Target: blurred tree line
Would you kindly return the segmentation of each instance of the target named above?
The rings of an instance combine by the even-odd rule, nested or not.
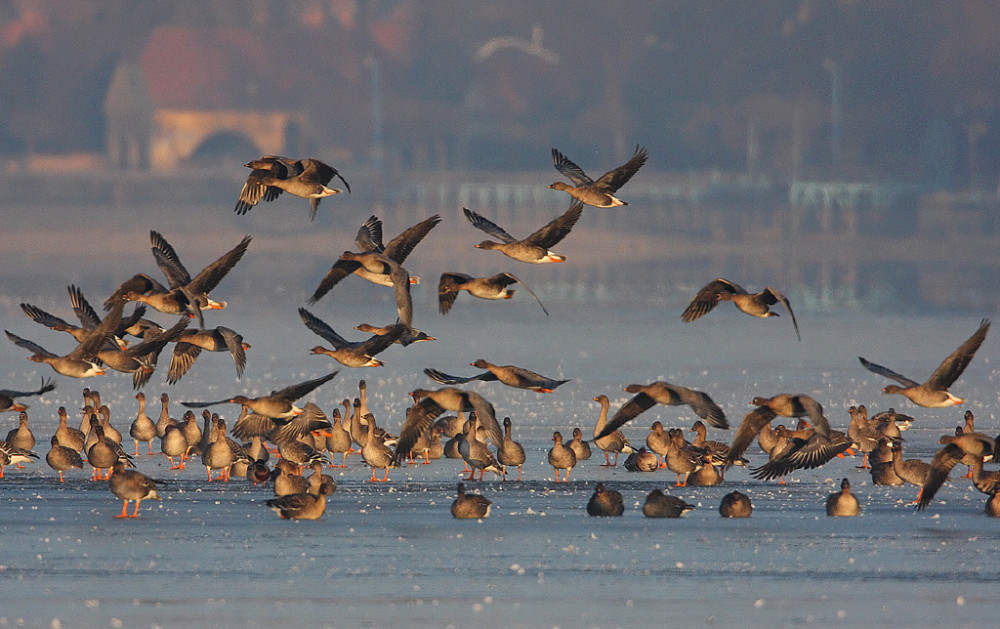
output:
[[[239,36],[246,42],[245,67],[213,78],[218,90],[183,90],[210,62],[187,50],[166,55],[177,67],[173,95],[183,105],[258,109],[295,108],[309,116],[308,145],[319,152],[336,149],[355,161],[383,160],[391,167],[514,170],[547,168],[549,149],[555,145],[588,167],[624,161],[637,142],[651,147],[653,168],[674,172],[718,170],[787,179],[814,176],[931,181],[946,187],[996,187],[1000,169],[1000,14],[994,3],[971,0],[917,3],[907,0],[812,0],[619,2],[534,0],[491,2],[380,0],[223,0],[135,2],[60,0],[13,0],[0,5],[0,155],[7,161],[35,153],[102,152],[105,126],[102,105],[113,73],[120,63],[141,60],[154,33],[169,26]]]

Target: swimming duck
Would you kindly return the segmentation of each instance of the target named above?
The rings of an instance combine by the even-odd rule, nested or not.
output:
[[[447,385],[463,384],[474,381],[480,381],[484,382],[497,381],[514,388],[526,389],[541,393],[549,393],[559,386],[570,381],[549,378],[524,368],[512,365],[499,365],[493,364],[483,359],[478,359],[470,365],[488,371],[469,377],[462,377],[449,375],[434,369],[427,368],[423,371],[427,376],[439,383]]]
[[[147,499],[162,500],[156,491],[157,485],[163,485],[162,481],[152,479],[138,471],[125,468],[124,462],[116,461],[112,467],[108,480],[110,489],[115,496],[123,500],[123,508],[120,515],[114,517],[119,518],[137,518],[140,502]],[[135,502],[134,509],[131,515],[127,515],[127,507],[130,500]]]
[[[627,205],[629,204],[613,195],[628,182],[645,163],[648,157],[648,151],[643,147],[637,146],[633,155],[626,163],[604,174],[594,182],[581,168],[556,149],[552,149],[553,166],[562,174],[572,181],[572,185],[559,181],[553,183],[547,188],[567,192],[574,198],[588,205],[601,208],[607,208]]]
[[[588,515],[595,517],[613,517],[623,515],[624,511],[623,496],[616,490],[607,489],[602,482],[598,482],[595,487],[595,491],[588,501],[587,508]]]
[[[802,341],[795,316],[787,298],[774,288],[768,287],[758,293],[750,293],[737,284],[719,277],[702,287],[682,314],[682,320],[686,322],[694,321],[714,309],[720,301],[731,301],[742,312],[759,318],[778,317],[777,313],[773,312],[770,307],[780,303],[790,315],[798,340]]]
[[[474,297],[489,300],[512,299],[516,291],[507,287],[515,283],[520,284],[528,293],[532,295],[543,311],[548,316],[547,310],[534,292],[525,284],[511,273],[503,272],[487,277],[474,277],[460,272],[444,272],[440,277],[438,288],[438,299],[439,311],[442,315],[450,312],[459,292],[464,290]]]
[[[280,156],[267,155],[249,162],[244,166],[252,169],[243,186],[234,210],[239,215],[244,215],[262,200],[268,202],[273,201],[284,192],[310,201],[310,220],[314,221],[321,198],[338,194],[344,191],[326,186],[336,176],[344,185],[349,194],[350,186],[337,169],[315,158],[294,159]]]
[[[842,491],[833,493],[827,498],[826,505],[826,514],[830,516],[845,517],[856,516],[861,512],[857,498],[850,491],[850,482],[848,478],[843,478],[840,486]]]
[[[184,330],[177,336],[168,371],[167,384],[176,384],[187,372],[193,365],[202,350],[213,352],[221,352],[228,351],[232,356],[235,366],[238,380],[242,378],[246,363],[246,352],[251,346],[244,342],[243,336],[228,327],[218,326],[210,329],[204,329]]]
[[[548,462],[554,469],[557,484],[559,481],[559,469],[564,470],[564,482],[568,482],[569,471],[576,465],[576,458],[572,449],[563,444],[563,439],[561,433],[557,431],[553,435],[554,446],[548,451]]]
[[[320,346],[312,347],[311,353],[317,355],[325,355],[333,358],[342,365],[354,368],[384,366],[382,362],[373,357],[393,344],[408,328],[402,323],[396,324],[390,332],[380,335],[376,334],[361,342],[350,342],[339,335],[327,324],[304,308],[300,307],[298,311],[302,320],[306,327],[334,346],[333,350]]]
[[[722,498],[719,509],[720,515],[727,518],[745,518],[751,516],[753,508],[752,503],[749,497],[741,492],[734,491],[727,494]]]
[[[990,326],[990,319],[983,319],[978,329],[961,345],[942,362],[928,380],[922,384],[905,377],[885,367],[859,357],[861,364],[871,372],[898,382],[901,386],[890,384],[883,388],[883,394],[902,394],[919,406],[930,408],[942,408],[964,403],[964,399],[955,396],[948,391],[950,387],[964,371],[985,339]]]
[[[415,246],[441,221],[440,215],[435,215],[409,228],[400,234],[387,245],[382,245],[382,223],[372,215],[360,229],[356,237],[355,242],[361,254],[372,253],[383,256],[397,265],[402,265]],[[342,280],[352,274],[379,285],[389,287],[397,286],[391,273],[395,267],[391,265],[376,266],[362,264],[362,260],[341,257],[328,271],[308,301],[309,304],[314,304]],[[410,284],[419,284],[419,277],[407,274],[407,279]]]
[[[678,497],[666,494],[660,489],[656,488],[649,493],[643,506],[643,514],[648,518],[678,518],[688,511],[695,509],[695,506],[688,503]]]
[[[474,211],[462,208],[466,218],[478,229],[501,241],[484,240],[475,247],[486,250],[496,250],[516,260],[532,264],[564,262],[567,257],[553,253],[548,249],[565,238],[582,214],[583,203],[575,201],[568,210],[527,237],[521,240],[516,239],[502,228]]]
[[[464,484],[460,482],[457,486],[457,496],[451,506],[451,512],[453,516],[458,519],[478,519],[488,517],[492,502],[483,496],[478,494],[466,494]]]

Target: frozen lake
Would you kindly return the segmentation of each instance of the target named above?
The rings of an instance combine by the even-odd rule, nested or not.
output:
[[[645,288],[548,285],[543,268],[527,268],[470,248],[480,238],[469,229],[461,242],[428,239],[427,247],[452,248],[445,262],[415,250],[411,270],[425,278],[414,290],[415,324],[440,340],[385,351],[381,370],[342,370],[337,378],[307,397],[329,413],[341,399],[355,397],[359,378],[368,379],[371,406],[380,425],[399,430],[412,388],[437,386],[420,372],[425,367],[471,376],[473,359],[517,365],[571,381],[545,396],[485,382],[468,385],[491,400],[529,452],[523,482],[468,483],[495,503],[489,519],[454,521],[449,511],[462,465],[448,459],[390,471],[390,484],[369,484],[370,469],[352,456],[319,522],[283,522],[263,505],[271,489],[255,489],[242,480],[209,484],[198,461],[174,472],[163,457],[138,456],[137,469],[168,482],[161,502],[144,502],[138,520],[117,520],[122,504],[86,471],[71,472],[63,485],[43,461],[20,471],[9,466],[1,483],[0,627],[267,627],[279,623],[333,627],[434,626],[589,627],[686,626],[995,627],[1000,522],[983,516],[984,497],[956,473],[927,510],[916,514],[908,504],[917,488],[873,486],[859,459],[836,459],[818,470],[795,472],[784,486],[752,479],[744,469],[732,469],[721,487],[667,489],[698,507],[679,520],[646,520],[640,511],[647,492],[673,484],[669,471],[640,474],[600,466],[597,456],[573,469],[569,485],[557,484],[545,456],[553,430],[592,432],[599,408],[592,397],[607,394],[614,409],[628,398],[624,385],[663,380],[708,392],[737,425],[754,396],[805,392],[820,401],[835,428],[846,430],[848,405],[862,403],[876,412],[892,406],[917,418],[906,438],[905,455],[930,460],[940,435],[951,433],[968,407],[986,434],[1000,433],[997,411],[1000,346],[991,335],[953,390],[967,405],[931,411],[879,392],[886,382],[858,365],[860,355],[922,380],[992,312],[960,312],[919,316],[877,316],[856,307],[833,313],[797,308],[803,340],[797,343],[789,319],[755,320],[726,305],[697,322],[682,324],[679,313],[698,287],[663,276]],[[214,293],[231,307],[206,316],[207,324],[234,327],[252,346],[244,379],[237,382],[228,355],[203,353],[185,379],[167,388],[159,371],[145,390],[150,399],[169,391],[173,416],[183,414],[178,401],[261,394],[332,370],[331,360],[307,353],[320,339],[303,326],[295,312],[337,254],[351,247],[358,220],[339,230],[309,227],[304,203],[281,204],[291,228],[275,226],[276,203],[242,222],[217,207],[203,229],[189,225],[193,210],[164,217],[148,210],[133,216],[97,209],[98,221],[117,221],[125,237],[106,243],[84,215],[73,215],[60,224],[87,237],[67,242],[68,232],[36,230],[3,254],[3,327],[55,351],[69,350],[70,338],[29,322],[16,305],[24,300],[68,318],[65,285],[78,282],[94,304],[134,272],[158,273],[148,252],[147,229],[161,230],[193,273],[250,233],[256,237],[245,259]],[[552,315],[547,318],[527,295],[495,304],[461,295],[449,316],[436,313],[436,275],[474,260],[528,278]],[[57,390],[25,401],[43,459],[60,404],[79,409],[83,385],[98,388],[112,409],[112,423],[125,433],[137,410],[129,377],[116,374],[84,382],[57,376]],[[310,309],[347,337],[362,320],[384,325],[395,314],[389,291],[350,277]],[[28,389],[52,371],[25,360],[25,351],[6,342],[0,353],[1,388]],[[655,407],[624,427],[633,444],[642,444],[652,422],[688,429],[696,418],[685,408]],[[598,479],[625,494],[626,512],[623,518],[589,519],[584,507]],[[822,504],[844,476],[850,478],[863,510],[858,518],[826,518]],[[717,511],[721,496],[737,488],[751,496],[755,509],[750,520],[723,520]],[[29,217],[11,215],[10,229],[27,229]],[[221,405],[218,412],[232,424],[239,408]],[[755,465],[766,460],[754,443],[747,454]],[[711,429],[708,438],[729,442],[731,433]],[[330,243],[322,258],[315,253],[319,238]],[[387,222],[387,238],[407,226]],[[14,414],[5,414],[3,431],[16,426]],[[720,271],[705,269],[705,282]]]

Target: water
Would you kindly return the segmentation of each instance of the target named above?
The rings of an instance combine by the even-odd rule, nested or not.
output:
[[[492,401],[528,451],[524,483],[468,483],[494,502],[492,515],[481,522],[452,520],[449,512],[461,466],[449,460],[391,470],[388,485],[367,483],[371,471],[352,456],[321,521],[282,522],[262,504],[271,494],[241,481],[208,484],[197,460],[184,471],[172,471],[163,457],[139,456],[138,469],[168,482],[161,502],[144,502],[138,520],[115,520],[122,505],[87,472],[69,472],[63,485],[44,463],[8,472],[1,482],[0,627],[273,626],[275,622],[334,627],[429,626],[596,627],[670,625],[996,627],[998,524],[981,513],[986,499],[956,472],[925,513],[911,510],[916,487],[876,487],[851,458],[792,475],[785,486],[757,481],[735,468],[721,487],[667,489],[698,507],[680,520],[650,521],[640,515],[645,494],[675,481],[671,473],[633,474],[600,466],[596,456],[572,471],[569,485],[557,485],[545,458],[553,430],[591,432],[599,411],[593,396],[609,395],[613,409],[626,400],[625,384],[663,380],[706,391],[737,424],[754,396],[805,392],[821,402],[835,428],[846,428],[848,405],[862,403],[877,412],[892,405],[917,419],[906,437],[905,456],[928,459],[970,407],[982,432],[997,434],[998,345],[991,335],[952,391],[968,401],[955,409],[927,410],[879,393],[886,382],[858,365],[859,354],[921,381],[992,312],[969,311],[900,316],[874,315],[861,308],[796,310],[804,340],[798,343],[787,317],[756,321],[727,305],[689,325],[678,317],[697,287],[666,274],[647,291],[623,284],[545,285],[547,268],[524,268],[470,248],[478,234],[459,231],[415,249],[411,270],[425,278],[414,290],[415,324],[440,340],[385,351],[381,370],[348,370],[309,397],[328,412],[366,377],[378,422],[398,430],[413,388],[437,386],[420,372],[425,366],[468,376],[477,357],[572,380],[545,396],[488,382],[469,385]],[[260,394],[334,369],[329,359],[307,353],[320,340],[301,324],[296,311],[340,251],[351,247],[356,225],[310,227],[305,204],[286,202],[283,227],[269,214],[238,221],[227,208],[141,208],[132,213],[105,208],[74,215],[41,213],[52,229],[30,229],[23,214],[8,217],[21,236],[3,254],[3,327],[55,351],[68,351],[72,341],[27,320],[16,305],[26,300],[70,319],[64,285],[76,281],[95,305],[133,272],[158,273],[148,252],[147,229],[163,232],[193,273],[251,232],[256,237],[246,257],[213,295],[229,300],[229,309],[207,315],[207,324],[232,326],[252,344],[243,381],[237,381],[229,355],[204,353],[178,385],[167,388],[159,372],[145,391],[150,398],[169,390],[174,416],[182,413],[176,402]],[[487,303],[462,294],[447,317],[435,312],[436,276],[468,263],[512,270],[533,285],[552,315],[547,318],[528,296]],[[112,409],[112,422],[125,433],[137,409],[129,377],[116,374],[83,383],[58,376],[56,392],[25,400],[42,458],[60,405],[79,409],[83,385],[97,386]],[[310,310],[352,339],[357,322],[387,323],[395,311],[390,291],[350,277]],[[0,352],[4,388],[29,389],[52,370],[24,360],[26,352],[8,343]],[[657,406],[624,428],[632,442],[641,445],[652,421],[688,429],[695,419],[685,408]],[[588,518],[584,507],[598,479],[626,495],[624,518]],[[822,504],[846,475],[862,503],[861,517],[827,519]],[[749,520],[722,520],[718,500],[734,488],[751,495],[756,510]],[[238,407],[220,406],[222,417],[235,419]],[[765,460],[754,444],[748,454],[756,465]],[[712,429],[708,438],[729,441],[730,434]],[[386,235],[406,227],[392,222]]]

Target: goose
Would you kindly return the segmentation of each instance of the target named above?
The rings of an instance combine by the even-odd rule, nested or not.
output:
[[[339,371],[334,371],[321,377],[290,385],[282,389],[273,392],[269,395],[252,398],[240,395],[213,402],[181,402],[187,408],[204,408],[219,404],[230,403],[240,404],[247,407],[251,412],[273,419],[289,419],[302,413],[303,409],[295,405],[296,401],[332,379],[337,375]]]
[[[801,340],[796,318],[788,300],[784,295],[772,287],[768,287],[757,293],[750,293],[734,282],[718,277],[701,288],[682,314],[682,321],[689,322],[696,320],[714,309],[720,301],[731,301],[741,312],[760,318],[779,317],[770,307],[780,303],[790,315],[797,338]]]
[[[728,429],[728,422],[722,409],[705,393],[677,385],[658,381],[648,385],[632,384],[625,387],[623,391],[636,394],[620,408],[608,422],[602,434],[595,436],[600,438],[623,425],[640,414],[658,404],[670,406],[686,405],[700,417],[715,427]]]
[[[450,312],[459,292],[464,290],[474,297],[487,300],[512,299],[516,291],[507,287],[513,284],[518,283],[534,298],[545,314],[550,315],[538,297],[526,284],[509,272],[503,272],[487,277],[476,277],[458,272],[446,272],[441,274],[438,286],[438,298],[439,312],[446,315]]]
[[[266,505],[283,519],[315,520],[320,518],[325,513],[326,503],[325,499],[329,490],[327,486],[321,484],[314,493],[305,492],[289,494],[265,501]]]
[[[497,459],[501,465],[502,469],[502,478],[506,480],[506,466],[517,466],[518,470],[518,474],[517,481],[521,481],[522,472],[522,468],[526,458],[524,447],[518,442],[513,440],[511,435],[512,427],[512,423],[510,417],[504,417],[503,424],[505,433],[503,441],[497,448]]]
[[[283,192],[310,200],[310,221],[314,221],[321,198],[342,193],[341,189],[327,187],[335,175],[344,185],[349,194],[350,186],[337,169],[315,158],[294,159],[280,156],[267,155],[246,163],[245,167],[252,169],[243,186],[234,210],[239,215],[245,215],[262,200],[266,202],[274,201]]]
[[[604,174],[595,181],[588,176],[580,167],[555,148],[552,149],[553,166],[573,183],[573,186],[561,181],[550,184],[547,188],[566,192],[575,199],[593,207],[608,208],[627,205],[629,204],[613,195],[628,182],[647,161],[648,153],[644,147],[637,146],[633,155],[626,163]]]
[[[962,374],[985,339],[991,323],[989,319],[983,319],[975,332],[961,345],[945,359],[941,363],[927,381],[921,384],[885,367],[859,357],[861,364],[871,372],[896,381],[900,385],[890,384],[883,388],[883,394],[901,394],[918,406],[929,408],[942,408],[962,404],[966,401],[950,393],[949,388]]]
[[[146,415],[146,399],[144,393],[140,392],[135,395],[135,399],[139,402],[139,408],[135,419],[130,426],[129,434],[133,438],[135,446],[133,455],[138,455],[139,445],[140,442],[146,442],[148,447],[148,454],[153,455],[152,444],[153,440],[157,437],[157,431],[156,424]]]
[[[434,369],[425,369],[424,373],[433,380],[442,384],[449,385],[463,384],[475,381],[487,382],[492,381],[498,381],[510,387],[530,390],[540,393],[549,393],[559,386],[570,381],[553,379],[524,368],[513,365],[497,365],[480,358],[470,365],[488,371],[469,377],[462,377],[449,375]]]
[[[143,499],[162,500],[157,491],[157,486],[165,483],[155,480],[135,470],[127,469],[121,461],[116,461],[112,467],[108,481],[111,492],[118,498],[123,500],[123,508],[120,515],[114,517],[119,518],[137,518],[140,504]],[[127,515],[127,508],[129,500],[134,501],[134,509],[131,515]]]
[[[916,506],[917,510],[924,510],[947,479],[952,468],[961,461],[965,455],[971,455],[975,457],[986,457],[995,455],[995,440],[979,433],[973,433],[954,436],[943,436],[938,442],[945,445],[936,452],[930,466],[930,472],[926,481],[923,486]]]
[[[608,489],[602,482],[598,482],[595,487],[595,490],[589,499],[586,507],[588,515],[594,517],[613,517],[622,516],[624,512],[624,506],[622,494],[616,490]]]
[[[678,518],[688,511],[695,509],[695,506],[688,503],[678,497],[666,494],[660,489],[656,488],[651,491],[647,496],[643,508],[643,513],[646,518]]]
[[[727,518],[746,518],[751,516],[753,508],[752,503],[749,497],[741,492],[737,491],[733,491],[723,496],[720,504],[719,511],[721,516]]]
[[[27,410],[29,407],[16,401],[18,397],[40,396],[55,389],[56,385],[51,379],[42,378],[41,384],[40,388],[34,391],[18,391],[6,389],[0,390],[0,412],[10,411],[21,412]]]
[[[556,483],[560,482],[559,477],[559,469],[565,470],[563,482],[568,482],[569,471],[576,465],[576,458],[572,449],[563,444],[563,439],[561,433],[557,431],[553,435],[554,446],[548,451],[548,462],[554,469],[556,479]]]
[[[355,242],[361,254],[372,253],[383,256],[396,265],[402,265],[412,251],[434,227],[441,222],[441,217],[436,214],[414,225],[400,234],[387,245],[382,245],[382,223],[376,216],[371,216],[360,229],[356,237]],[[397,286],[392,274],[394,266],[386,265],[380,267],[362,264],[361,260],[352,259],[341,256],[332,266],[308,300],[308,304],[315,304],[343,279],[352,274],[379,285],[389,287]],[[411,284],[419,284],[419,277],[407,274],[407,281]]]
[[[94,328],[78,346],[67,354],[60,356],[49,351],[29,340],[20,337],[5,330],[7,337],[16,345],[32,352],[28,359],[34,362],[47,364],[59,374],[75,378],[87,378],[106,374],[105,369],[97,364],[97,353],[112,334],[121,318],[123,304],[119,303],[104,319],[101,324]]]
[[[320,346],[313,347],[310,352],[315,355],[325,355],[331,357],[344,366],[354,368],[384,366],[382,362],[376,359],[375,355],[385,350],[395,342],[408,328],[402,323],[397,324],[386,334],[376,334],[361,342],[350,342],[339,335],[326,323],[301,306],[298,311],[301,319],[307,328],[334,346],[333,350]]]
[[[175,340],[175,344],[168,370],[167,384],[176,384],[190,369],[202,351],[217,352],[229,352],[235,364],[237,379],[241,379],[246,365],[246,351],[252,347],[244,341],[243,336],[226,326],[219,326],[209,329],[183,330]]]
[[[840,485],[841,490],[830,495],[827,499],[825,506],[827,515],[837,517],[847,517],[856,516],[861,512],[857,498],[850,491],[850,482],[848,478],[843,478]]]
[[[628,440],[620,430],[607,431],[609,403],[608,397],[602,394],[592,399],[602,406],[594,430],[594,442],[597,447],[604,451],[606,456],[606,463],[601,465],[608,467],[617,466],[617,460],[620,453],[630,454],[635,451]],[[612,451],[615,455],[615,460],[613,464],[609,456]]]
[[[557,244],[567,236],[582,214],[583,202],[576,201],[564,213],[522,240],[516,239],[502,228],[474,211],[463,208],[464,214],[473,226],[500,241],[485,240],[475,246],[480,249],[499,251],[505,255],[519,261],[533,264],[565,262],[566,257],[552,252],[548,248]]]
[[[57,435],[51,436],[51,447],[46,456],[46,461],[49,466],[59,473],[60,483],[64,482],[62,471],[67,471],[74,468],[83,469],[83,461],[79,452],[68,447],[60,445]]]
[[[451,506],[451,512],[454,518],[459,519],[479,519],[488,517],[492,503],[490,500],[479,494],[467,494],[463,483],[459,482],[457,485],[457,496]]]

